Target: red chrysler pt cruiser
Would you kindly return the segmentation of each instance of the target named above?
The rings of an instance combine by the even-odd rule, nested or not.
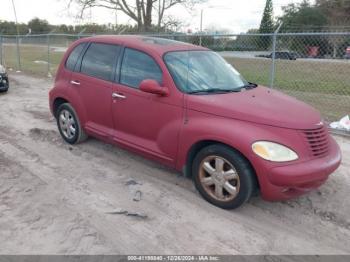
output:
[[[180,171],[192,178],[200,194],[210,203],[225,209],[237,208],[249,200],[251,196],[259,192],[265,200],[283,200],[295,197],[318,187],[326,181],[329,175],[337,169],[341,161],[340,149],[322,121],[319,112],[302,102],[274,90],[247,82],[235,69],[216,53],[202,47],[169,40],[139,36],[100,36],[79,40],[73,44],[66,53],[58,70],[54,86],[49,95],[51,112],[56,118],[59,131],[65,141],[71,144],[79,143],[92,136],[121,146]]]

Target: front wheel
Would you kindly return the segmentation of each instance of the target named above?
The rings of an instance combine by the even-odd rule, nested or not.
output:
[[[198,152],[193,162],[192,171],[194,183],[197,189],[204,199],[213,204],[224,209],[234,209],[239,207],[248,201],[257,188],[255,173],[248,161],[238,152],[227,146],[218,144],[217,144],[206,147]]]
[[[63,103],[65,104],[60,105],[57,111],[56,117],[57,119],[57,123],[59,131],[62,137],[67,143],[72,144],[77,144],[82,142],[86,140],[87,136],[83,129],[81,125],[77,114],[72,106],[68,103]]]

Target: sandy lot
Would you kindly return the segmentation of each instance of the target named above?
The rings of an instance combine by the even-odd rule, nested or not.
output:
[[[92,139],[83,144],[72,147],[62,142],[54,121],[49,112],[47,94],[51,85],[50,81],[18,74],[11,76],[11,88],[8,94],[0,94],[0,254],[165,254],[320,254],[350,254],[350,139],[336,137],[341,146],[344,158],[342,166],[334,173],[326,184],[318,190],[298,199],[285,202],[269,203],[257,198],[252,199],[246,206],[234,211],[221,210],[205,202],[195,190],[191,181],[168,169],[111,145]],[[122,210],[148,217],[138,217],[117,213]],[[141,201],[134,201],[135,196],[140,197],[137,192],[141,192]]]

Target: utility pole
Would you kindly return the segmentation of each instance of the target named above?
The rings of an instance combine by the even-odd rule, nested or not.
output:
[[[204,11],[205,10],[201,9],[200,24],[200,32],[204,31],[203,30],[203,15]]]
[[[160,27],[161,23],[160,19],[161,13],[161,0],[158,0],[158,6],[159,4],[158,9],[158,33],[160,33]]]
[[[204,12],[204,8],[201,9],[200,18],[200,30],[199,41],[199,45],[202,46],[202,40],[203,28]],[[211,9],[218,9],[231,10],[231,8],[227,8],[226,6],[213,6],[209,5],[211,6],[206,6],[205,8],[206,10]]]
[[[201,8],[200,23],[200,32],[199,45],[202,46],[202,37],[201,35],[203,31],[203,14],[204,10],[202,9]]]
[[[19,29],[17,16],[14,0],[12,0],[12,4],[15,17],[16,28],[17,34],[16,38],[17,54],[17,71],[21,71],[21,64],[20,57],[19,40]]]
[[[12,0],[12,4],[15,18],[16,26],[17,35],[19,35],[19,30],[17,16],[15,5],[14,0]]]
[[[115,29],[119,28],[118,27],[118,6],[116,3],[116,5],[115,9],[116,7],[115,12]]]

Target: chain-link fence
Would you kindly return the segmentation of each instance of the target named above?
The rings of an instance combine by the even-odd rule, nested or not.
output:
[[[228,35],[190,35],[186,34],[166,35],[148,35],[155,37],[160,37],[205,46],[219,53],[240,72],[249,81],[274,88],[305,101],[321,111],[326,121],[332,121],[337,120],[346,115],[350,114],[350,33],[279,33],[273,34],[250,34]],[[87,35],[49,34],[51,35],[9,36],[0,36],[0,62],[8,68],[48,76],[54,75],[58,65],[65,51],[72,42]]]
[[[60,62],[65,52],[71,43],[84,36],[79,35],[56,34],[49,34],[45,35],[13,36],[0,36],[0,63],[1,63],[11,70],[27,72],[43,76],[50,76],[54,75]]]

